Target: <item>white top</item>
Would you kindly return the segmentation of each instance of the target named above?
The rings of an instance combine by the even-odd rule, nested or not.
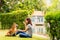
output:
[[[27,25],[28,29],[26,33],[30,35],[28,36],[32,36],[32,26],[33,25],[29,24]]]

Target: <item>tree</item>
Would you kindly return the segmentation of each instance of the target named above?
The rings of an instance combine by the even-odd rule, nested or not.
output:
[[[49,11],[53,11],[57,10],[57,3],[60,1],[56,0],[50,0],[51,2],[51,6],[50,6],[46,9]]]
[[[49,11],[51,12],[47,12],[45,16],[46,22],[50,24],[50,27],[47,27],[50,29],[48,29],[50,33],[50,36],[52,40],[56,40],[57,39],[58,40],[60,40],[60,11]],[[56,39],[55,39],[55,38],[56,38]]]
[[[4,0],[0,0],[0,12],[3,12],[2,8],[5,4]]]
[[[33,10],[31,9],[40,10],[44,10],[45,8],[44,2],[41,0],[2,0],[6,3],[2,6],[1,7],[4,13],[5,12],[10,12],[16,10],[21,10],[19,9],[24,10]],[[3,3],[2,2],[2,4],[3,4]]]

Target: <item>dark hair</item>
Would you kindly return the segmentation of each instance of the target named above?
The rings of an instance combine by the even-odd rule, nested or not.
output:
[[[28,21],[27,25],[30,24],[32,25],[31,19],[30,18],[26,18],[27,22]]]

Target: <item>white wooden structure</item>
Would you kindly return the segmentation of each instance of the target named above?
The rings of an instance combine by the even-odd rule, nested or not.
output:
[[[33,26],[33,33],[45,35],[46,33],[46,28],[44,24],[44,12],[40,11],[34,11],[31,16],[33,16],[31,18]]]

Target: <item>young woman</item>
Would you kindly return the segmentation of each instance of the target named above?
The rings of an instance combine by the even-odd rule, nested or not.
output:
[[[18,33],[20,37],[32,38],[32,25],[31,20],[32,19],[28,18],[24,20],[26,21],[24,22],[23,22],[25,26],[25,30],[18,30],[16,34],[17,35]]]
[[[7,32],[6,36],[15,36],[15,32],[17,31],[17,27],[18,25],[14,22],[12,26],[8,32]]]

